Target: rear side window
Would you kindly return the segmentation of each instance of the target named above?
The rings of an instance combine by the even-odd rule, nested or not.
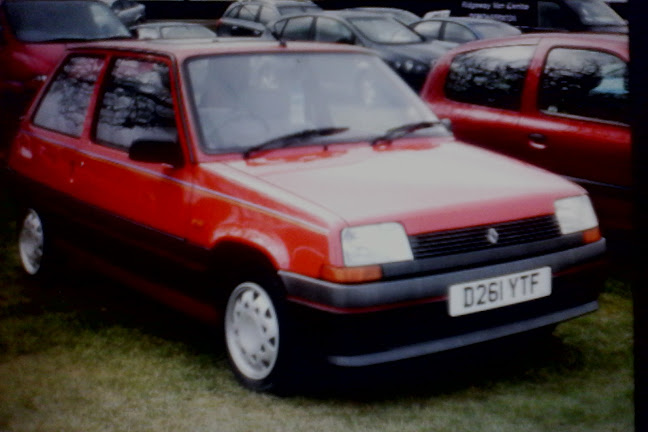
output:
[[[128,149],[133,142],[138,139],[159,140],[177,140],[177,135],[173,105],[169,82],[169,71],[167,66],[161,63],[128,59],[118,59],[114,64],[106,83],[106,89],[99,103],[100,109],[96,132],[96,141],[119,148]]]
[[[427,21],[417,24],[413,29],[420,34],[428,38],[435,39],[439,39],[440,36],[440,32],[443,22],[439,21]]]
[[[540,83],[538,102],[538,108],[546,112],[572,115],[617,122],[628,123],[628,70],[626,62],[613,54],[592,50],[557,48],[549,53]]]
[[[97,79],[103,65],[103,59],[94,57],[79,57],[70,57],[57,74],[42,101],[34,117],[34,124],[49,129],[68,135],[77,137],[81,135],[89,104],[92,97]]]
[[[453,23],[447,23],[445,29],[444,36],[444,40],[449,41],[460,43],[465,43],[476,39],[473,33],[467,28],[461,25]]]
[[[353,43],[354,39],[354,36],[350,29],[340,22],[332,19],[319,17],[316,21],[315,34],[315,40],[323,42],[346,43]]]
[[[282,38],[289,40],[309,40],[311,36],[310,35],[310,30],[312,26],[313,19],[310,17],[299,17],[297,18],[293,18],[288,20],[283,30]]]
[[[447,98],[455,101],[510,110],[519,110],[524,83],[529,65],[535,48],[534,46],[511,46],[479,50],[457,55],[452,61],[445,85],[445,94]]]

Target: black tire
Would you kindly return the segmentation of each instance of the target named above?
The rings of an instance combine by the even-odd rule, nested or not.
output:
[[[233,283],[225,308],[223,328],[226,349],[231,369],[240,383],[251,390],[279,394],[289,393],[293,390],[294,376],[288,373],[295,361],[293,330],[286,309],[285,300],[281,284],[277,277],[264,274],[247,277],[237,277]]]

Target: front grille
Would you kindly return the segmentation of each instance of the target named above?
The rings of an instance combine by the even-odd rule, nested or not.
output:
[[[551,215],[503,223],[439,232],[410,236],[409,240],[415,259],[422,259],[478,251],[506,246],[517,245],[556,238],[561,235],[559,226],[554,216]]]

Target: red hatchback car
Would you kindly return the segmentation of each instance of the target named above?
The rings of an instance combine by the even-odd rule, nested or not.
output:
[[[324,361],[342,367],[368,366],[432,354],[544,327],[596,310],[605,243],[587,194],[581,187],[550,173],[455,140],[421,100],[376,54],[361,48],[339,45],[272,42],[104,42],[72,49],[40,93],[23,122],[9,154],[9,172],[20,207],[18,248],[24,271],[37,277],[57,267],[61,251],[94,257],[86,262],[170,305],[209,322],[222,325],[226,348],[234,374],[248,387],[260,390],[277,390],[296,381],[311,362]]]
[[[429,76],[421,95],[439,117],[451,119],[454,134],[459,139],[507,154],[555,172],[579,183],[589,191],[600,219],[603,230],[626,230],[632,227],[631,160],[628,87],[628,39],[623,35],[545,33],[468,43],[450,52],[439,61]]]

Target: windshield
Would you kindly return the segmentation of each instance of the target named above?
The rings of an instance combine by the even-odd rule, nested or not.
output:
[[[393,44],[418,43],[423,41],[423,38],[398,20],[388,17],[377,16],[371,17],[348,18],[350,22],[357,27],[357,29],[369,39],[376,43]]]
[[[109,7],[104,4],[79,0],[60,0],[56,1],[20,1],[8,2],[4,4],[10,25],[17,38],[24,42],[44,42],[62,40],[90,40],[120,37],[129,37],[130,33]]]
[[[580,0],[566,0],[566,2],[581,18],[584,23],[591,25],[625,25],[625,21],[610,7],[602,1]]]
[[[315,53],[274,53],[268,54],[224,55],[190,59],[187,68],[196,119],[202,138],[202,148],[208,153],[242,152],[276,138],[313,131],[303,143],[347,142],[372,139],[389,129],[418,122],[433,122],[437,119],[415,93],[379,58],[369,54]],[[417,133],[448,133],[440,127]]]

